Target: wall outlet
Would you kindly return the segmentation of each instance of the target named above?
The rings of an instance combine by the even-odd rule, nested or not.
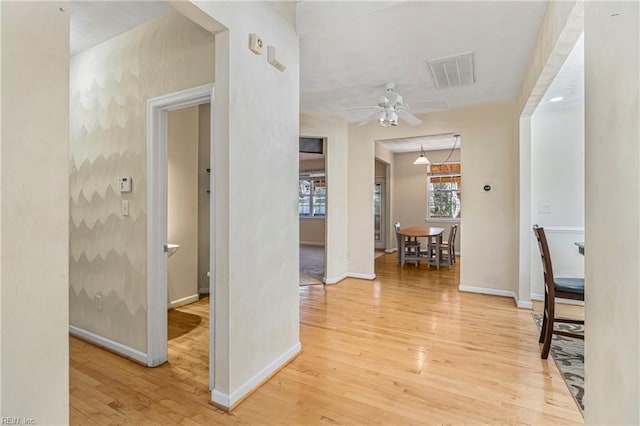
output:
[[[349,252],[347,254],[347,260],[350,260],[348,261],[352,260],[352,254],[353,253]]]
[[[94,300],[96,308],[97,311],[101,311],[102,309],[102,295],[98,295],[100,294],[96,295],[95,296]]]

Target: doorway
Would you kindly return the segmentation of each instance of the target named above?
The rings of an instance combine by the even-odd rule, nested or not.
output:
[[[207,84],[148,100],[148,135],[147,148],[148,180],[147,203],[148,209],[147,234],[147,365],[151,367],[163,364],[168,358],[168,317],[167,313],[168,275],[168,253],[170,249],[168,239],[168,112],[206,104],[212,104],[214,97],[214,84]],[[213,219],[213,215],[209,214],[209,239],[211,246],[209,264],[213,265]],[[214,357],[213,339],[210,339],[209,348],[210,365],[212,366]],[[212,289],[214,285],[213,274],[208,274],[209,292],[212,298],[214,293]],[[213,108],[210,108],[210,126],[214,123]],[[210,132],[209,146],[212,146],[214,132]],[[209,192],[209,202],[213,201],[214,193]],[[212,164],[213,149],[210,149],[210,159]],[[210,387],[213,382],[210,376]],[[210,368],[211,375],[214,368]]]
[[[374,188],[374,232],[375,250],[384,250],[386,247],[386,216],[385,212],[386,208],[386,178],[376,176]],[[376,168],[378,164],[376,160]]]

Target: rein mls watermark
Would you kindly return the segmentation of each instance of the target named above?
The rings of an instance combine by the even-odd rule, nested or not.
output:
[[[26,417],[10,417],[2,416],[4,417],[0,417],[0,424],[3,425],[34,425],[36,424],[35,419]]]

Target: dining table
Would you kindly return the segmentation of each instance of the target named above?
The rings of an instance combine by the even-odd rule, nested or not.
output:
[[[427,226],[413,226],[411,227],[402,228],[396,232],[404,238],[400,238],[400,245],[398,255],[398,260],[403,268],[406,260],[407,260],[405,250],[405,237],[416,238],[424,237],[428,239],[428,245],[436,244],[434,263],[439,269],[440,263],[440,251],[438,246],[442,241],[442,236],[444,232],[444,228]],[[429,265],[431,260],[430,256],[427,259]],[[413,258],[409,260],[417,260]]]

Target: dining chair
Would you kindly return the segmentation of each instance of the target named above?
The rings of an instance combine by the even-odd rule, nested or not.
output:
[[[396,232],[398,249],[397,256],[397,263],[401,263],[401,242],[404,237],[405,257],[405,262],[407,262],[406,258],[410,258],[409,262],[413,262],[417,266],[419,266],[420,260],[420,243],[416,238],[408,237],[404,236],[399,233],[400,227],[400,222],[395,222],[394,227]]]
[[[450,270],[455,262],[455,238],[457,233],[457,229],[458,225],[452,225],[449,234],[447,241],[443,241],[438,244],[438,250],[440,250],[441,255],[441,259],[443,259],[442,254],[446,254],[446,262]]]
[[[545,289],[544,312],[543,319],[539,341],[542,344],[541,359],[547,359],[551,345],[552,335],[555,334],[580,339],[584,339],[584,335],[560,330],[554,330],[554,322],[578,324],[584,324],[584,320],[555,317],[555,299],[560,298],[584,301],[584,278],[566,278],[554,277],[552,263],[544,228],[534,224],[533,230],[537,240],[542,260]]]

